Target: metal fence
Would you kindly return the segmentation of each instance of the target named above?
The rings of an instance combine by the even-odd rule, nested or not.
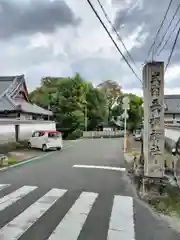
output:
[[[83,134],[83,138],[114,138],[123,137],[124,135],[124,131],[84,131]]]

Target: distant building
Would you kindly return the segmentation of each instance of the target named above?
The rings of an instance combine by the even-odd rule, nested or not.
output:
[[[47,120],[48,116],[52,116],[52,112],[47,110],[40,107],[35,104],[30,103],[28,96],[28,93],[25,80],[24,75],[19,75],[21,76],[12,76],[0,77],[0,118],[10,118],[24,120]]]
[[[48,117],[52,116],[52,112],[38,106],[30,102],[28,97],[28,93],[25,80],[24,75],[18,76],[12,76],[0,77],[0,144],[3,143],[16,141],[21,140],[27,140],[31,136],[34,131],[39,130],[56,130],[56,124],[54,121],[50,121]]]
[[[164,119],[165,125],[180,125],[180,95],[165,95],[164,98]]]

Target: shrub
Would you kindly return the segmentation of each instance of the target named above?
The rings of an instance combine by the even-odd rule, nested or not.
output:
[[[69,140],[74,140],[79,138],[83,136],[83,131],[79,129],[76,129],[76,130],[69,134],[66,139]]]

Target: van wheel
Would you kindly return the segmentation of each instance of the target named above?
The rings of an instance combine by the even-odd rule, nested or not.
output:
[[[43,152],[46,152],[47,151],[47,147],[46,144],[43,144],[42,149]]]
[[[57,147],[57,150],[60,151],[61,151],[62,148],[61,147]]]
[[[31,148],[32,147],[30,142],[28,142],[28,148]]]

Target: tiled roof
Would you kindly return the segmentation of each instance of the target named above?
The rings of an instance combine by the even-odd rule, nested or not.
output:
[[[17,77],[15,76],[0,76],[0,82],[3,81],[11,81],[11,83],[14,79],[15,78]]]
[[[8,111],[12,111],[15,110],[15,107],[12,103],[10,99],[6,96],[5,96],[1,98],[0,101],[0,111],[4,111],[4,110]]]
[[[31,113],[35,113],[43,115],[52,115],[52,112],[42,108],[34,104],[32,104],[24,100],[15,100],[10,97],[12,92],[15,90],[16,91],[19,84],[20,83],[23,81],[24,81],[24,75],[19,75],[21,76],[13,76],[7,77],[9,76],[1,77],[0,78],[0,111],[5,111],[21,110],[24,112]],[[17,84],[18,82],[18,86]]]
[[[165,111],[165,113],[172,113],[177,114],[175,113],[180,113],[180,95],[165,95],[164,97],[164,101],[166,106]]]
[[[35,113],[45,115],[52,115],[52,112],[40,107],[35,104],[32,104],[25,101],[20,100],[16,100],[15,102],[17,105],[18,106],[19,104],[20,109],[24,112],[31,113]]]
[[[4,76],[6,77],[0,77],[0,95],[1,95],[9,88],[15,77],[10,77]]]

